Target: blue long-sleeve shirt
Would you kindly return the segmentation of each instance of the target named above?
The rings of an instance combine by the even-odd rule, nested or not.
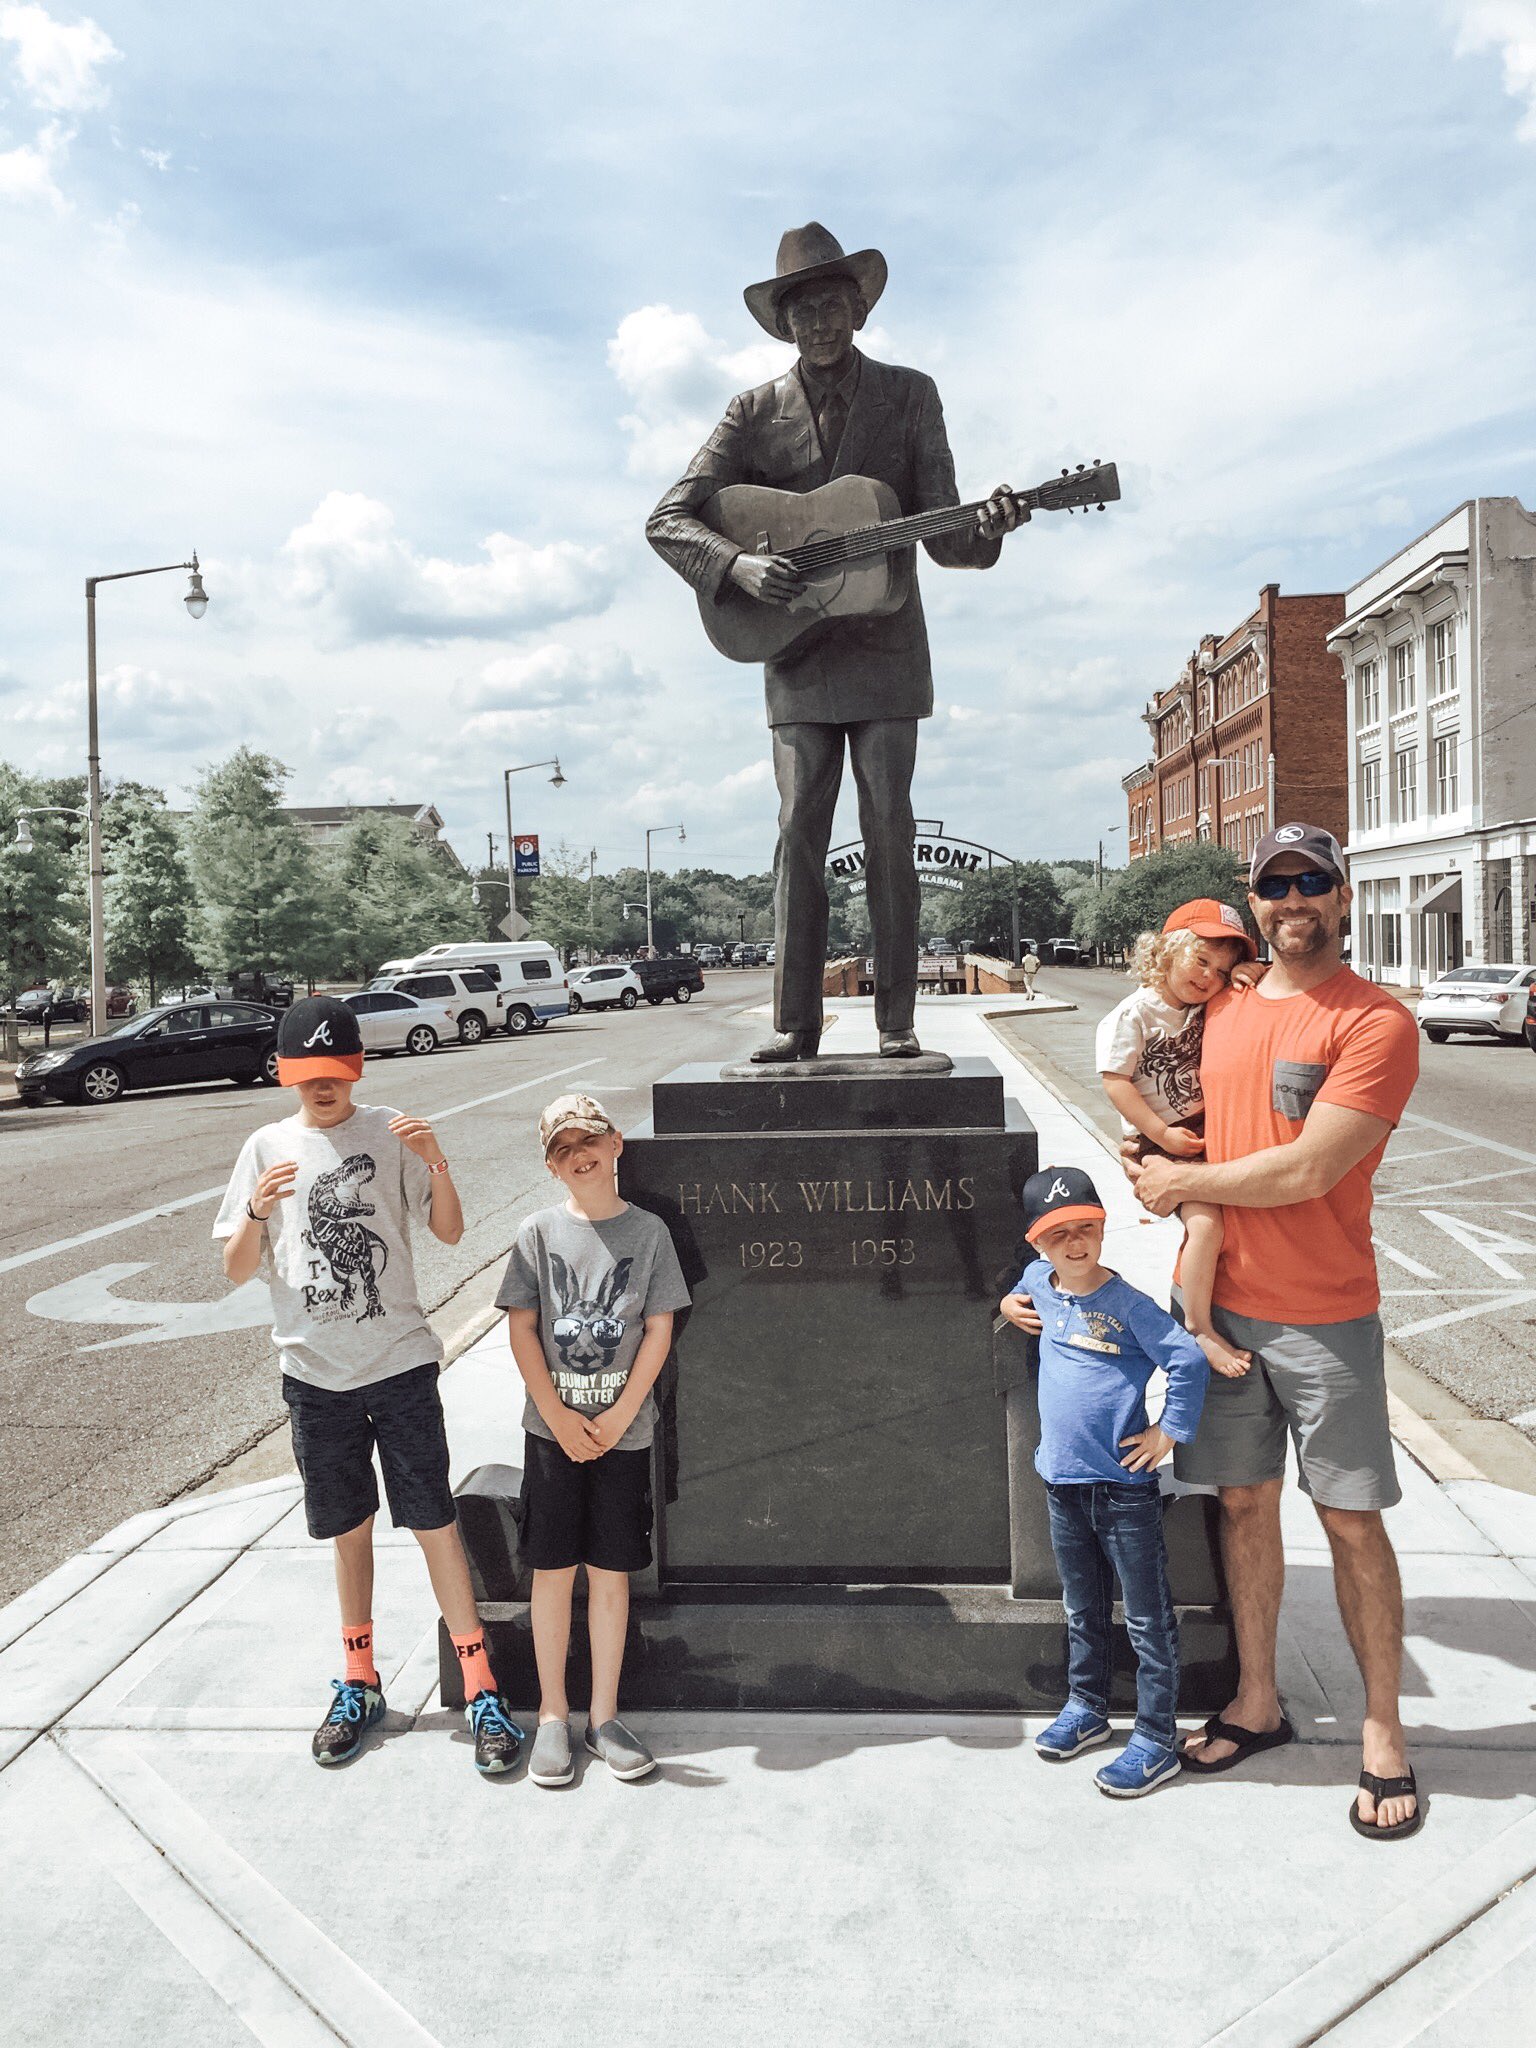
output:
[[[1209,1377],[1208,1364],[1196,1341],[1164,1310],[1117,1274],[1084,1297],[1063,1292],[1054,1285],[1052,1263],[1040,1257],[1026,1267],[1012,1292],[1029,1297],[1041,1318],[1039,1397],[1041,1440],[1035,1456],[1036,1469],[1049,1484],[1156,1481],[1155,1471],[1129,1472],[1121,1465],[1123,1440],[1149,1427],[1145,1393],[1152,1371],[1161,1368],[1169,1380],[1159,1426],[1176,1442],[1190,1442],[1198,1425]]]

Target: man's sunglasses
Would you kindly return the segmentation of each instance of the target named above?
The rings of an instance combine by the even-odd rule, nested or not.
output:
[[[1254,892],[1262,901],[1275,902],[1283,900],[1294,886],[1304,898],[1319,898],[1332,892],[1338,885],[1337,877],[1326,871],[1313,869],[1291,874],[1268,874],[1261,876],[1253,886]]]

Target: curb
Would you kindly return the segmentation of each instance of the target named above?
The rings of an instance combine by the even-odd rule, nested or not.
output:
[[[1473,1480],[1536,1494],[1536,1446],[1507,1423],[1481,1417],[1405,1358],[1387,1339],[1385,1348],[1390,1425],[1397,1442],[1438,1483]],[[1119,1164],[1116,1148],[1099,1125],[1061,1087],[1040,1059],[1034,1058],[996,1029],[993,1014],[1018,1015],[1007,1011],[983,1016],[1001,1044]],[[1471,1439],[1465,1445],[1435,1426],[1447,1422],[1457,1438]]]

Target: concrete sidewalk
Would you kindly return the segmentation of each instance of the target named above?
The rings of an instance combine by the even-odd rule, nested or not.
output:
[[[1345,1819],[1358,1763],[1359,1687],[1333,1604],[1326,1548],[1310,1509],[1290,1492],[1282,1684],[1301,1742],[1209,1782],[1189,1779],[1127,1807],[1093,1791],[1095,1757],[1053,1768],[1032,1755],[1033,1724],[1006,1717],[647,1717],[662,1770],[631,1787],[592,1767],[565,1793],[477,1779],[463,1723],[437,1705],[433,1602],[412,1539],[382,1526],[375,1615],[390,1712],[383,1734],[345,1771],[322,1774],[307,1753],[338,1656],[329,1552],[306,1539],[296,1480],[276,1478],[135,1518],[0,1612],[0,1952],[6,1959],[1,2042],[123,2044],[413,2044],[721,2048],[812,2039],[833,2044],[1266,2044],[1509,2044],[1529,2042],[1536,1992],[1536,1560],[1536,1500],[1479,1480],[1439,1485],[1403,1454],[1404,1503],[1389,1516],[1409,1597],[1405,1709],[1429,1814],[1421,1835],[1401,1845],[1361,1842]],[[1111,1209],[1108,1260],[1165,1297],[1173,1226],[1142,1221],[1092,1135],[997,1043],[979,1011],[936,1001],[918,1020],[926,1042],[995,1058],[1041,1132],[1041,1159],[1094,1171]],[[498,1327],[443,1377],[456,1470],[519,1460],[517,1384]],[[836,1032],[839,1051],[873,1042],[872,1018],[850,1005]]]

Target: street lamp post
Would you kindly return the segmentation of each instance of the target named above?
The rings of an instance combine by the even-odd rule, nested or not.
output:
[[[684,824],[680,824],[648,828],[645,835],[646,848],[646,941],[648,952],[654,955],[652,895],[651,839],[654,833],[676,832],[680,842],[687,840]]]
[[[88,677],[88,804],[90,940],[93,1032],[105,1019],[106,989],[103,887],[104,867],[101,820],[101,788],[98,721],[96,591],[100,583],[184,570],[190,571],[189,588],[183,600],[192,619],[200,620],[209,605],[195,549],[190,561],[86,578]]]
[[[1097,856],[1097,892],[1102,894],[1103,884],[1103,869],[1104,838],[1111,836],[1121,831],[1122,827],[1117,826],[1108,828],[1104,835],[1099,838]]]
[[[512,820],[510,796],[510,778],[512,774],[544,767],[553,767],[554,772],[549,779],[554,788],[563,787],[565,780],[557,756],[547,760],[504,769],[504,785],[509,903],[509,923],[515,920],[517,914],[516,891],[516,858],[512,830]]]

